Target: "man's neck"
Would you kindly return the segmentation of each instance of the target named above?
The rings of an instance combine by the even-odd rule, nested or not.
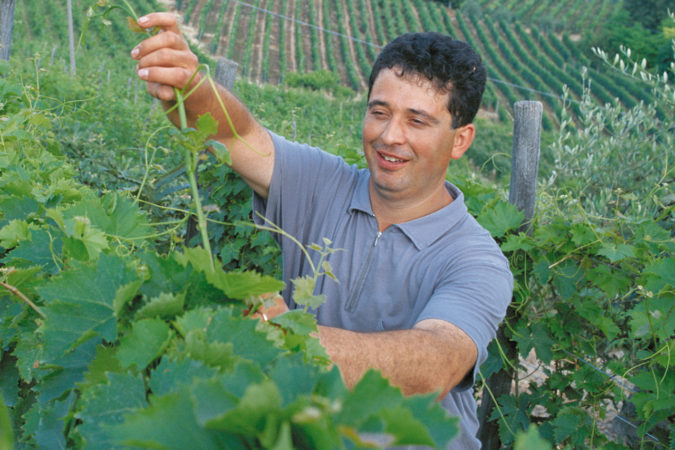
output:
[[[397,198],[393,196],[381,195],[370,183],[369,188],[369,195],[372,209],[378,223],[379,230],[383,231],[391,225],[406,222],[420,218],[435,212],[452,203],[453,199],[444,184],[441,188],[425,198],[421,199]]]

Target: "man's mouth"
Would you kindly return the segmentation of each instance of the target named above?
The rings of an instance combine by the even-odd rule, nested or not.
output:
[[[380,153],[381,157],[386,161],[390,162],[397,163],[403,162],[403,160],[386,155]]]

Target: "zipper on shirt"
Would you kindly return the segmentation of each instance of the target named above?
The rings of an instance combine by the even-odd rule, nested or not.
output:
[[[345,306],[345,310],[351,312],[355,309],[358,302],[365,278],[368,271],[373,252],[383,232],[378,230],[378,232],[370,248],[365,262],[362,267],[360,275],[350,297]]]

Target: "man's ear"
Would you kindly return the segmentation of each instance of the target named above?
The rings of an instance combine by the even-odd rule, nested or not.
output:
[[[454,143],[451,155],[451,159],[459,159],[468,149],[472,143],[475,135],[475,126],[471,123],[457,128],[455,131]]]

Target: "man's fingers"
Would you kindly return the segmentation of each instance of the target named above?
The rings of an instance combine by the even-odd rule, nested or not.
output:
[[[149,94],[154,97],[160,100],[167,102],[175,100],[175,93],[173,87],[152,82],[148,82],[146,85],[146,89]]]
[[[176,68],[154,67],[150,67],[146,68],[142,68],[138,70],[138,75],[142,80],[177,87],[181,89],[186,86],[193,73],[186,69]]]
[[[190,53],[188,44],[180,34],[169,31],[166,31],[150,37],[141,42],[132,50],[131,55],[135,60],[140,60],[154,53],[163,49],[171,49]]]
[[[143,28],[157,27],[165,31],[171,31],[179,35],[178,23],[174,14],[165,12],[157,12],[155,13],[151,13],[139,18],[137,23]]]
[[[181,68],[192,72],[196,71],[199,64],[198,58],[191,52],[180,51],[170,48],[162,48],[149,54],[138,60],[138,69],[154,67],[162,67]]]

